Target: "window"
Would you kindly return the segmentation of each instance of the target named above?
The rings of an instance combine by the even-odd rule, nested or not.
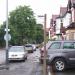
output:
[[[71,42],[65,42],[63,46],[63,49],[74,49],[74,44]]]
[[[54,44],[53,42],[49,48],[50,49],[60,49],[61,43],[59,42],[55,42]]]
[[[74,43],[74,50],[75,48],[75,41]]]
[[[9,52],[24,52],[24,47],[22,46],[12,46],[9,50]]]
[[[74,33],[74,41],[75,39],[75,31]]]

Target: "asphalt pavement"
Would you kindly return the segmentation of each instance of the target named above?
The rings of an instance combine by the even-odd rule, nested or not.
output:
[[[14,64],[9,64],[9,66],[8,64],[9,68],[8,70],[6,65],[0,65],[3,67],[0,67],[0,75],[42,75],[42,68],[41,64],[37,63],[33,62],[35,63],[31,62],[28,61],[24,63],[23,62],[19,63],[18,62],[16,66],[15,62]],[[27,66],[26,67],[26,65],[27,65]]]
[[[24,62],[9,62],[8,66],[4,64],[5,63],[0,64],[0,75],[42,75],[42,65],[39,63],[38,56],[39,53],[35,51],[36,52],[28,54],[28,57],[26,61]],[[3,56],[1,57],[0,55],[0,60],[2,59],[2,61],[1,60],[0,62],[1,62],[5,60],[4,56],[5,58],[5,51],[0,51],[0,54]],[[9,70],[8,68],[9,66]]]
[[[43,73],[42,68],[43,70],[42,64],[40,64],[38,59],[40,55],[38,50],[33,53],[28,54],[28,57],[26,61],[24,62],[9,62],[8,66],[4,64],[6,63],[4,63],[5,61],[5,51],[0,51],[0,64],[1,62],[0,67],[0,75],[43,75]],[[75,75],[75,68],[69,69],[63,72],[54,72],[51,68],[51,66],[49,66],[48,69],[48,75]],[[9,70],[8,68],[9,66]]]

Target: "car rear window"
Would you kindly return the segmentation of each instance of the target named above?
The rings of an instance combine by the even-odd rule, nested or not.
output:
[[[31,45],[27,45],[24,47],[33,47]]]
[[[63,49],[74,49],[74,43],[72,42],[64,42],[63,47]]]
[[[10,48],[9,51],[10,52],[24,52],[24,47],[16,47],[14,46]]]

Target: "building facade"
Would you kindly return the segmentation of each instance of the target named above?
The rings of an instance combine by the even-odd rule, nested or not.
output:
[[[53,36],[56,36],[56,40],[75,40],[75,0],[68,0],[68,2],[67,7],[60,7],[60,14],[58,16],[54,17],[56,15],[52,16],[50,27],[51,29],[50,33],[52,39]]]

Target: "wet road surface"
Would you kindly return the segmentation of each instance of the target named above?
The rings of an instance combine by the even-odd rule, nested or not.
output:
[[[39,71],[39,69],[41,66],[39,63],[39,58],[38,60],[39,56],[39,52],[37,51],[33,52],[35,53],[29,53],[26,61],[25,62],[21,61],[13,61],[9,62],[9,66],[8,64],[9,68],[9,70],[3,69],[4,70],[0,70],[0,75],[38,75],[38,73],[35,71]],[[39,75],[40,75],[41,74],[39,74]]]
[[[27,60],[25,62],[22,62],[22,61],[18,62],[16,61],[16,62],[11,62],[9,63],[9,66],[10,67],[9,70],[5,70],[5,69],[4,70],[0,70],[0,75],[38,75],[36,72],[37,71],[39,72],[39,69],[37,69],[41,67],[41,64],[39,63],[39,60],[38,60],[39,56],[41,55],[39,54],[39,50],[35,51],[34,53],[29,53],[28,56]],[[75,75],[75,68],[70,68],[66,70],[64,72],[55,72],[51,69],[51,67],[49,67],[48,75]],[[3,60],[5,59],[5,52],[3,51],[0,52],[0,57],[1,57],[0,61],[3,62]],[[40,66],[40,67],[39,66]],[[41,71],[42,71],[42,70]],[[40,75],[40,74],[39,75]]]
[[[49,67],[48,73],[49,71],[48,75],[75,75],[75,68],[71,68],[64,70],[66,71],[61,72],[57,72],[53,71],[51,67]]]

